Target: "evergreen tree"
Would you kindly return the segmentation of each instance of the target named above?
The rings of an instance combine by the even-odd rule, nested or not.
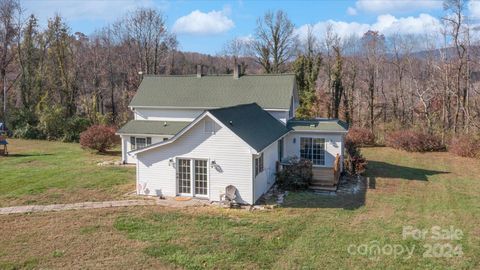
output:
[[[307,53],[297,57],[297,58],[293,64],[293,67],[295,74],[300,101],[300,105],[296,113],[296,118],[310,118],[315,116],[312,110],[316,100],[316,83],[320,68],[321,64],[321,57],[319,54]]]

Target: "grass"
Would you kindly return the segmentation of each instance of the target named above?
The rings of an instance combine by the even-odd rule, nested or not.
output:
[[[252,212],[211,208],[170,209],[152,206],[36,214],[0,216],[0,227],[8,229],[0,230],[0,268],[113,268],[118,269],[161,268],[210,269],[423,269],[478,269],[480,265],[480,230],[478,226],[480,219],[480,160],[453,157],[447,153],[428,153],[422,154],[408,153],[386,148],[368,148],[363,150],[370,163],[368,171],[368,190],[352,195],[329,196],[303,192],[289,194],[283,207],[263,212]],[[446,229],[451,227],[462,230],[463,236],[457,240],[443,240],[402,238],[402,232],[404,225],[426,230],[438,225]],[[415,249],[411,257],[375,254],[365,255],[347,253],[349,247],[371,244],[380,246],[399,245]],[[464,255],[447,258],[423,257],[427,244],[449,244],[461,246]]]
[[[10,155],[6,157],[0,157],[0,206],[6,206],[26,204],[38,204],[65,203],[85,201],[97,201],[117,198],[123,194],[134,189],[134,168],[106,167],[97,166],[98,162],[120,158],[118,151],[107,155],[100,155],[81,149],[78,144],[44,141],[9,139],[9,149]]]

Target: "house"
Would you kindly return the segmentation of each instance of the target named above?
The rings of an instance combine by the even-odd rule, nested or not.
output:
[[[287,74],[269,75],[240,75],[237,67],[233,75],[203,75],[200,67],[194,76],[148,76],[144,78],[135,97],[131,100],[130,107],[135,117],[117,132],[122,138],[122,158],[124,163],[136,163],[137,194],[164,196],[193,196],[218,201],[228,185],[236,186],[239,202],[253,204],[275,183],[275,173],[279,166],[279,162],[288,157],[296,156],[312,160],[314,167],[314,175],[322,178],[320,184],[334,184],[333,166],[340,163],[343,158],[344,136],[348,128],[343,122],[333,119],[298,120],[293,117],[298,104],[298,97],[294,75]]]

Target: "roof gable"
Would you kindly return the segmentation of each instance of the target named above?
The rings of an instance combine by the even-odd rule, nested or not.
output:
[[[146,76],[142,81],[136,94],[129,105],[132,107],[168,107],[212,109],[233,106],[240,104],[256,103],[265,109],[289,110],[295,82],[295,76],[291,74],[278,74],[274,75],[244,75],[236,79],[231,75],[212,75],[199,77],[195,76]]]
[[[128,153],[135,155],[142,152],[153,149],[157,147],[169,144],[174,142],[186,132],[207,116],[211,117],[222,125],[236,135],[255,151],[260,152],[268,146],[288,133],[289,131],[284,125],[269,113],[262,109],[259,105],[253,103],[230,107],[210,110],[203,113],[169,140],[156,143],[144,148],[135,150]]]
[[[256,103],[246,104],[225,108],[210,110],[208,111],[218,120],[254,149],[255,149],[258,153],[290,131],[280,122],[269,113],[264,110]]]

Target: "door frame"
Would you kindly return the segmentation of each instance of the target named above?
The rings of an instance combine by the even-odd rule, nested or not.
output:
[[[202,158],[180,157],[176,157],[176,164],[179,164],[179,160],[189,160],[190,162],[190,193],[180,193],[179,190],[180,189],[178,176],[178,172],[179,166],[175,166],[178,168],[175,168],[176,172],[176,180],[175,178],[176,186],[176,190],[177,196],[195,197],[202,198],[209,198],[210,196],[210,159],[206,158]],[[195,194],[195,160],[201,160],[206,161],[207,177],[207,194],[203,195],[204,194]]]

